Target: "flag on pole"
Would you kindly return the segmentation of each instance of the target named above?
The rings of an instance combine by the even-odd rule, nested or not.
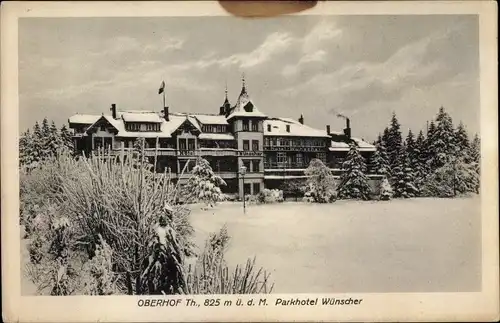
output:
[[[160,94],[164,92],[165,87],[165,83],[166,82],[162,81],[161,85],[158,91],[158,94]]]

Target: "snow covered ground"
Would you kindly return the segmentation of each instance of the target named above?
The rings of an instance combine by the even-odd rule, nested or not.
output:
[[[226,222],[232,239],[227,255],[229,264],[243,263],[248,257],[256,256],[257,264],[271,271],[276,293],[309,293],[318,292],[331,293],[354,292],[453,292],[479,291],[481,283],[481,248],[480,199],[476,197],[455,199],[420,199],[394,200],[387,202],[368,202],[338,201],[332,204],[308,204],[288,202],[283,204],[248,206],[246,216],[242,212],[242,205],[237,203],[221,205],[210,211],[196,211],[192,216],[192,222],[197,231],[198,245],[202,244],[208,233],[217,230]]]
[[[307,204],[291,202],[269,205],[249,205],[244,216],[241,203],[223,203],[208,211],[194,209],[191,220],[196,230],[196,243],[202,247],[209,232],[217,231],[226,222],[232,239],[226,257],[231,266],[245,262],[248,257],[256,256],[257,265],[262,266],[271,272],[275,293],[293,293],[394,292],[453,292],[479,291],[481,282],[481,254],[480,199],[476,197],[456,199],[422,199],[394,200],[387,202],[368,202],[338,201],[332,204]],[[33,295],[36,288],[26,279],[22,279],[22,295]],[[27,261],[27,251],[22,249],[23,260]]]

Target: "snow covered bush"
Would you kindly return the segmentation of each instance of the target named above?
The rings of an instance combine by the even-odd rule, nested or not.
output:
[[[212,207],[218,202],[222,201],[224,196],[219,186],[226,185],[225,181],[219,176],[215,175],[208,161],[200,157],[198,158],[194,167],[191,173],[192,174],[186,185],[186,190],[191,201],[195,202],[203,202],[207,205]]]
[[[319,159],[312,159],[308,167],[305,171],[307,178],[306,186],[304,195],[309,197],[317,203],[330,203],[335,201],[337,196],[336,191],[335,181],[333,175],[328,167]]]
[[[379,199],[382,200],[389,200],[391,199],[393,195],[393,191],[391,186],[389,182],[385,176],[380,183],[380,188]]]
[[[476,165],[474,162],[466,163],[464,158],[452,158],[450,161],[437,169],[426,178],[422,190],[422,194],[425,196],[448,197],[453,197],[458,195],[462,195],[470,193],[477,193],[479,189],[479,175],[477,171]]]
[[[350,149],[342,166],[343,171],[338,189],[338,197],[344,199],[357,199],[368,200],[370,199],[371,189],[368,183],[368,179],[365,174],[366,170],[366,164],[363,157],[360,154],[357,148],[354,144],[350,144]]]
[[[188,268],[187,281],[187,289],[189,294],[250,294],[271,293],[273,286],[269,281],[270,275],[262,268],[257,269],[255,265],[255,258],[247,260],[244,266],[238,265],[232,271],[229,267],[225,259],[225,255],[230,239],[226,226],[223,226],[219,232],[210,234],[205,244],[204,250],[198,257],[196,263]]]
[[[259,203],[266,204],[275,203],[279,203],[284,201],[283,195],[283,191],[276,189],[265,189],[258,193],[257,198],[257,202]]]

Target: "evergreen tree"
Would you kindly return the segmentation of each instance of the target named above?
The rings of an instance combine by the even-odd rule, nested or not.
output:
[[[476,133],[470,145],[469,149],[469,153],[468,153],[471,164],[473,165],[477,175],[478,180],[477,183],[477,187],[476,192],[479,193],[480,177],[481,150],[479,137]]]
[[[47,144],[49,148],[49,155],[52,156],[56,156],[59,150],[62,148],[63,144],[57,128],[54,122],[55,121],[52,121],[49,130],[49,135],[47,140]]]
[[[409,128],[408,134],[405,140],[406,149],[410,160],[411,165],[414,166],[417,162],[418,157],[416,153],[416,145],[415,138],[413,132]]]
[[[432,169],[436,169],[442,166],[447,163],[456,151],[454,127],[451,118],[442,106],[439,110],[436,120],[437,124],[436,129],[433,135],[433,139],[431,143],[430,151],[432,152],[431,161],[431,165]]]
[[[62,141],[63,146],[71,152],[74,152],[74,146],[72,137],[71,132],[67,129],[66,125],[63,125],[60,130],[60,137]]]
[[[381,138],[381,142],[384,146],[385,147],[387,148],[387,146],[389,139],[389,129],[390,128],[386,127],[383,132],[383,134]]]
[[[404,146],[400,150],[398,157],[395,163],[395,167],[393,169],[392,185],[394,192],[394,197],[400,197],[407,198],[414,197],[418,195],[418,189],[415,184],[414,172],[412,170],[408,154]]]
[[[424,131],[420,131],[415,142],[414,151],[415,160],[413,162],[413,168],[415,176],[415,183],[420,190],[421,185],[428,173],[428,170],[426,166],[425,138],[423,132]]]
[[[336,193],[335,181],[330,169],[319,159],[315,159],[317,158],[311,160],[308,167],[305,171],[305,175],[307,176],[307,181],[305,191],[305,197],[309,198],[313,201],[317,203],[327,203],[334,202],[337,196]]]
[[[197,160],[196,165],[193,169],[190,177],[186,185],[186,189],[189,195],[189,199],[195,202],[204,202],[209,206],[214,206],[217,202],[222,200],[223,196],[219,186],[226,185],[225,181],[219,176],[215,175],[208,161],[200,157]]]
[[[400,125],[395,113],[393,113],[389,129],[388,135],[387,142],[385,143],[391,167],[395,164],[398,158],[398,154],[401,148],[402,144],[402,137],[400,129]]]
[[[32,157],[33,163],[37,163],[41,161],[43,157],[43,150],[44,140],[42,132],[39,124],[37,120],[33,128],[33,132],[31,144],[32,148]]]
[[[432,159],[435,154],[433,150],[434,148],[434,144],[436,131],[436,127],[434,121],[432,120],[427,128],[427,137],[425,138],[423,154],[425,161],[426,167],[430,172],[431,168],[431,165]]]
[[[32,153],[30,150],[30,144],[32,140],[30,131],[29,129],[21,135],[19,139],[19,164],[23,166],[26,166],[31,164],[32,160]]]
[[[480,153],[481,149],[480,144],[480,139],[477,133],[475,135],[470,145],[469,151],[469,155],[470,155],[472,161],[478,164],[480,164]]]
[[[377,145],[377,149],[373,155],[372,160],[373,170],[376,174],[383,175],[389,177],[391,176],[391,172],[388,158],[385,146],[381,143],[381,144]]]
[[[460,122],[454,134],[454,139],[456,146],[457,152],[468,152],[469,150],[470,143],[469,142],[469,138],[465,127],[463,123],[461,122]]]
[[[51,132],[47,118],[44,118],[42,122],[40,144],[41,142],[40,151],[40,160],[45,160],[52,156],[53,149],[51,141]]]
[[[357,199],[369,200],[370,198],[371,189],[368,183],[368,179],[365,174],[366,170],[366,164],[364,159],[359,152],[356,146],[351,144],[350,149],[344,162],[342,167],[343,171],[340,184],[338,190],[338,197],[346,199],[350,198]]]

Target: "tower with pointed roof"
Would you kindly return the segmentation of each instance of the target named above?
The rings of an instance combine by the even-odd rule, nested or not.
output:
[[[246,166],[246,173],[244,183],[241,177],[239,181],[239,190],[241,197],[244,193],[254,195],[259,193],[264,188],[263,159],[263,144],[264,138],[263,123],[267,116],[258,110],[252,101],[248,93],[244,73],[242,76],[242,86],[241,91],[236,101],[235,106],[231,108],[229,113],[226,118],[234,134],[236,140],[239,153],[238,160],[238,166]]]

